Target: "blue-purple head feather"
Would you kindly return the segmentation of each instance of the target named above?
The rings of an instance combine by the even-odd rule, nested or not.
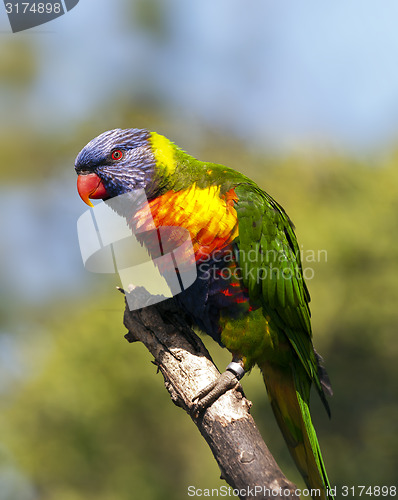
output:
[[[147,188],[153,179],[156,163],[149,140],[150,132],[144,129],[114,129],[103,133],[92,140],[81,150],[75,161],[75,170],[80,175],[94,173],[100,178],[110,198],[136,189]]]

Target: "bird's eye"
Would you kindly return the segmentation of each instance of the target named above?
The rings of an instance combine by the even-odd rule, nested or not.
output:
[[[116,160],[121,160],[123,156],[123,152],[122,151],[118,149],[119,150],[114,150],[111,155],[112,159],[118,161]]]

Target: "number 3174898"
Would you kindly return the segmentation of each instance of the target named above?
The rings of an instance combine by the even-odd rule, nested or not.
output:
[[[62,12],[62,8],[61,3],[48,3],[40,2],[36,3],[20,2],[10,2],[5,4],[7,14],[13,14],[11,13],[22,14],[58,14]]]

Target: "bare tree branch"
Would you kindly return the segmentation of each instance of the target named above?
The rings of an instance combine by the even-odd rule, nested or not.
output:
[[[295,493],[296,486],[286,479],[264,442],[249,412],[251,404],[244,396],[239,384],[236,389],[230,390],[221,397],[199,416],[193,415],[190,411],[193,405],[192,400],[200,390],[218,377],[219,373],[203,343],[191,329],[172,299],[131,312],[126,302],[124,323],[129,332],[125,336],[129,342],[141,341],[154,357],[154,361],[163,375],[166,387],[174,403],[182,408],[188,413],[210,447],[221,471],[221,476],[233,489],[238,490],[240,498],[300,500]],[[130,305],[136,296],[142,305],[145,294],[150,295],[142,288],[136,288],[129,296]]]

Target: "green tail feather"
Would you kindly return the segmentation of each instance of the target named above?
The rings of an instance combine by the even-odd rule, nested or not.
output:
[[[261,367],[273,411],[291,454],[308,488],[320,490],[321,494],[313,498],[325,500],[335,500],[329,492],[330,486],[316,434],[312,422],[308,404],[310,389],[310,382],[304,370],[300,373],[267,364]]]

